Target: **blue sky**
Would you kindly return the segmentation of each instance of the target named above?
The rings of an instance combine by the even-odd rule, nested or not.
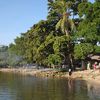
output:
[[[0,0],[0,46],[1,44],[5,45],[9,45],[16,37],[16,36],[20,36],[20,33],[24,33],[25,32],[34,24],[43,19],[44,20],[46,19],[47,13],[47,0]],[[94,0],[90,0],[92,1]]]

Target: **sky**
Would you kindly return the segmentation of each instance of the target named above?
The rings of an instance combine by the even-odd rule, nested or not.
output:
[[[47,0],[0,0],[0,45],[9,45],[9,44],[14,42],[14,39],[18,36],[20,36],[20,34],[25,32],[30,29],[33,25],[41,20],[46,20],[47,12],[48,14],[47,7]],[[95,0],[89,0],[93,2]]]

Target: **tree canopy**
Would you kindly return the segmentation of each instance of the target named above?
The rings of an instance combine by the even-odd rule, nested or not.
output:
[[[86,0],[48,0],[48,15],[46,20],[42,20],[35,24],[26,32],[21,34],[21,36],[16,38],[15,41],[15,43],[9,45],[9,52],[18,56],[26,62],[29,63],[36,63],[40,65],[48,66],[48,67],[57,65],[59,66],[63,64],[67,64],[70,66],[68,67],[73,67],[74,61],[75,60],[82,59],[82,60],[87,58],[88,55],[92,53],[99,53],[100,51],[100,46],[99,46],[96,44],[100,42],[100,1],[98,0],[97,0],[93,3],[90,2]]]

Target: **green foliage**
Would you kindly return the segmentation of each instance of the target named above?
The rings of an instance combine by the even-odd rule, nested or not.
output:
[[[59,55],[55,54],[50,54],[47,59],[47,62],[49,66],[58,65],[62,64],[61,63],[61,57]]]
[[[69,41],[69,39],[65,36],[67,35],[62,35],[64,36],[56,36],[55,39],[53,46],[54,53],[56,54],[60,54],[60,51],[62,43],[67,42],[65,41]]]
[[[85,15],[87,17],[88,17],[90,13],[91,16],[92,12],[92,3],[88,2],[84,2],[80,3],[78,7],[79,15],[81,17],[83,17]]]
[[[2,66],[6,67],[7,63],[8,55],[8,46],[1,46],[0,49],[0,68]]]
[[[89,53],[96,53],[100,52],[100,47],[96,45],[99,40],[100,42],[100,2],[97,1],[97,0],[93,3],[91,3],[86,0],[53,0],[48,2],[48,12],[47,20],[42,20],[35,24],[25,33],[21,34],[21,36],[16,38],[14,44],[10,44],[8,51],[9,53],[9,64],[14,65],[14,64],[23,63],[34,63],[32,62],[42,65],[50,66],[54,65],[58,65],[62,63],[64,61],[66,61],[67,64],[71,62],[74,59],[85,59]],[[74,19],[73,20],[72,17],[74,18],[74,15],[77,15],[78,18]],[[80,44],[76,44],[76,43],[79,39]]]
[[[100,53],[100,46],[94,46],[95,53]]]
[[[79,29],[79,30],[76,35],[77,35],[78,39],[79,38],[83,37],[85,40],[84,41],[88,42],[92,42],[96,40],[97,41],[98,40],[98,36],[96,27],[95,23],[86,23],[82,22],[81,24],[80,22],[80,25],[78,29]],[[84,25],[84,29],[83,27]]]
[[[92,45],[88,43],[82,43],[75,45],[74,50],[74,55],[75,59],[85,59],[86,58],[88,54],[92,53],[94,49],[93,50],[93,45]]]
[[[8,56],[7,62],[10,67],[14,67],[18,65],[20,65],[20,63],[22,60],[22,58],[14,54],[9,53],[9,58]]]
[[[78,9],[80,17],[84,17],[81,19],[83,19],[79,24],[79,25],[76,35],[75,34],[76,40],[82,38],[84,39],[80,41],[83,43],[76,45],[75,44],[74,51],[75,54],[74,55],[76,59],[85,59],[89,53],[99,53],[100,51],[99,47],[100,49],[100,47],[96,45],[99,40],[100,42],[100,30],[99,32],[100,28],[99,29],[100,21],[100,9],[97,8],[100,8],[100,3],[98,2],[94,2],[93,4],[89,2],[84,2],[80,4],[79,5],[79,11]]]

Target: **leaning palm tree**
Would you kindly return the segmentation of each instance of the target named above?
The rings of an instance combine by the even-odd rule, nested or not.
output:
[[[50,2],[51,10],[50,8],[51,12],[50,12],[52,15],[52,12],[56,12],[56,15],[59,15],[59,19],[56,25],[56,30],[60,29],[63,34],[65,34],[68,39],[67,44],[67,48],[68,56],[67,56],[69,60],[70,67],[73,66],[72,59],[72,55],[71,51],[70,51],[72,46],[70,45],[72,44],[70,40],[71,35],[74,31],[75,33],[75,26],[73,20],[70,18],[71,14],[71,9],[70,9],[73,3],[72,4],[71,0],[52,0],[52,2]]]

